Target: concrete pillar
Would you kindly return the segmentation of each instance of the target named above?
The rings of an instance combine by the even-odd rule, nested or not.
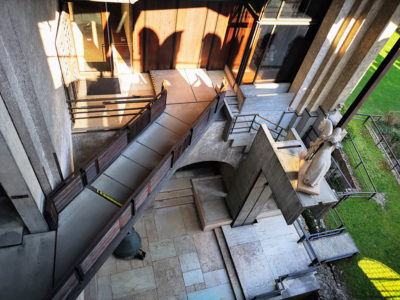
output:
[[[311,111],[315,111],[320,105],[326,111],[330,111],[345,101],[356,86],[387,41],[397,28],[400,15],[400,1],[384,0],[373,1],[369,0],[347,0],[343,1],[333,1],[331,6],[311,47],[293,83],[290,91],[297,93],[290,106],[300,112],[307,108]]]
[[[57,29],[57,13],[58,1],[54,0],[34,1],[20,1],[22,2],[8,1],[2,2],[2,18],[0,18],[0,92],[9,115],[41,188],[46,195],[63,179],[57,165],[56,157],[59,162],[61,172],[65,178],[71,170],[70,166],[71,137],[70,139],[71,126],[66,105],[65,91],[63,85],[54,42]],[[4,131],[9,129],[0,124]]]
[[[13,138],[9,133],[6,137],[0,132],[0,160],[2,165],[0,169],[0,182],[30,233],[36,233],[48,231],[48,227],[34,198],[33,195],[41,192],[37,181],[32,169],[31,170],[27,157],[20,144],[18,139],[11,141],[8,139]],[[9,145],[14,148],[12,150],[7,146]],[[19,168],[24,168],[22,173]]]

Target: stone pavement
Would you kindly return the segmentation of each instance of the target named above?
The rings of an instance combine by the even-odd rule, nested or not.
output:
[[[86,288],[84,292],[85,299],[223,299],[235,299],[229,280],[214,232],[214,231],[202,232],[195,208],[190,182],[190,172],[185,171],[176,173],[166,185],[155,201],[154,207],[148,210],[135,226],[136,230],[142,238],[142,248],[147,253],[144,261],[136,260],[127,261],[118,259],[112,256],[107,260]]]

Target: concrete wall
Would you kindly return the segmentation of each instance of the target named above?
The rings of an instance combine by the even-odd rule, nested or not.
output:
[[[339,0],[333,2],[307,54],[289,91],[297,94],[291,104],[292,108],[301,113],[306,108],[313,112],[321,105],[326,111],[331,111],[339,104],[345,102],[395,30],[399,24],[400,12],[400,1],[384,0]]]
[[[12,122],[42,191],[47,194],[59,183],[61,179],[54,156],[56,153],[64,178],[70,173],[71,169],[70,153],[71,149],[71,125],[66,104],[66,100],[61,73],[55,48],[55,39],[58,22],[58,0],[22,1],[2,0],[2,16],[0,20],[0,93]],[[41,197],[36,192],[31,192],[40,210],[42,206]],[[5,124],[0,124],[3,130],[8,130]]]
[[[224,127],[225,127],[225,121],[214,121],[210,126],[198,142],[185,156],[183,160],[179,162],[178,167],[179,168],[195,163],[201,162],[212,161],[224,162],[236,168],[240,161],[242,157],[243,153],[243,147],[236,147],[234,148],[230,147],[230,141],[226,142],[222,139]]]

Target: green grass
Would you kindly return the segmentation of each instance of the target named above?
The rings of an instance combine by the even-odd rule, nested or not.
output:
[[[389,170],[382,153],[376,148],[374,142],[360,121],[353,120],[349,123],[348,130],[352,135],[377,188],[378,192],[387,192],[385,211],[374,200],[368,201],[364,199],[349,199],[342,203],[338,209],[348,230],[362,253],[350,260],[337,263],[344,272],[344,276],[350,293],[354,298],[363,299],[378,299],[383,297],[371,281],[358,265],[359,261],[367,258],[377,260],[400,274],[400,187],[392,174]],[[400,110],[400,60],[397,60],[358,112],[372,114],[382,114],[390,110]],[[345,108],[349,106],[391,48],[399,37],[400,33],[395,33],[345,104]],[[400,297],[400,280],[390,282],[396,284],[397,296]],[[383,272],[380,276],[379,270],[374,276],[385,277]]]

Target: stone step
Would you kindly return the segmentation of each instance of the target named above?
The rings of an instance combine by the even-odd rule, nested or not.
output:
[[[344,232],[336,235],[322,237],[317,239],[311,240],[310,242],[316,254],[321,262],[328,262],[337,260],[349,257],[359,252],[359,251],[356,245],[348,232]]]
[[[193,196],[183,196],[185,197],[180,197],[162,200],[155,201],[154,204],[154,208],[157,209],[175,206],[183,205],[188,204],[192,204],[194,201]]]
[[[233,140],[231,146],[232,147],[240,147],[247,146],[251,145],[254,139],[256,134],[254,133],[242,133],[238,134],[231,134],[230,136]]]
[[[290,87],[290,83],[261,83],[263,84],[245,85],[241,85],[240,88],[245,95],[255,95],[259,93],[269,93],[267,94],[276,93],[287,93]]]
[[[161,192],[177,191],[177,190],[190,189],[192,186],[190,180],[190,178],[174,178],[172,177],[169,181],[164,184],[161,190]]]
[[[230,253],[223,233],[221,227],[219,227],[214,229],[214,232],[221,252],[224,262],[228,275],[230,282],[236,298],[238,300],[244,300],[244,296],[240,284]]]
[[[226,102],[229,104],[236,104],[237,106],[238,102],[237,97],[235,96],[233,97],[225,97]]]
[[[162,192],[158,194],[155,200],[157,200],[156,201],[169,199],[174,198],[189,196],[192,196],[193,194],[192,188],[186,188],[188,189],[176,190],[177,191]]]

